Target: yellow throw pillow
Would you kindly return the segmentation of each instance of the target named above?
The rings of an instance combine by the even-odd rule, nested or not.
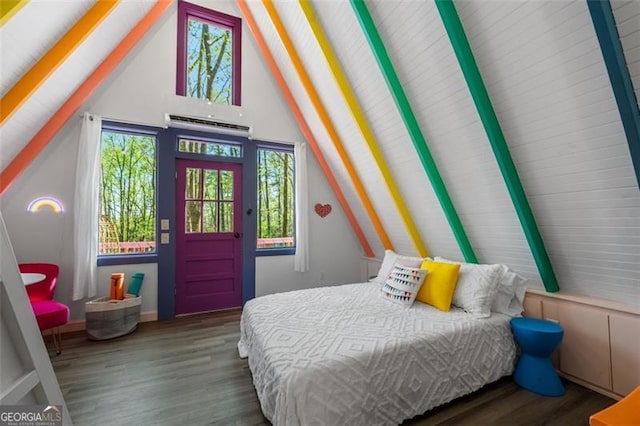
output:
[[[428,271],[426,278],[417,295],[415,300],[431,305],[442,311],[449,311],[457,283],[461,264],[444,263],[427,260],[422,263],[420,268]]]

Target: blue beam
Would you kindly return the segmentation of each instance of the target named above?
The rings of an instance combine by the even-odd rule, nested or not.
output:
[[[605,62],[627,140],[638,184],[640,188],[640,111],[624,55],[611,5],[609,0],[587,0],[587,3]]]

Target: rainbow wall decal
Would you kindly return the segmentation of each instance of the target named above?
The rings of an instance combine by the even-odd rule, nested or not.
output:
[[[55,198],[51,197],[39,197],[30,202],[26,210],[32,213],[38,212],[42,210],[46,210],[50,209],[55,213],[64,213],[64,207],[63,203]]]

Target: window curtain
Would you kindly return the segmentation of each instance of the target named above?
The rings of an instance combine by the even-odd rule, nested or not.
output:
[[[295,174],[295,211],[296,233],[295,237],[296,243],[296,249],[294,259],[294,270],[298,272],[306,272],[309,268],[309,246],[308,237],[309,211],[308,188],[306,143],[297,143],[294,148]]]
[[[73,236],[74,248],[73,300],[78,300],[88,297],[94,297],[97,292],[97,255],[99,239],[99,196],[100,174],[100,153],[102,120],[100,116],[84,112],[82,120],[82,127],[80,136],[76,168],[74,207],[74,232]]]

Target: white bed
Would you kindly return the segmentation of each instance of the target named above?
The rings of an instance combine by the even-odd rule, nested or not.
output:
[[[241,323],[241,339],[238,345],[240,356],[247,358],[264,415],[276,425],[370,425],[395,424],[478,389],[487,384],[512,373],[515,355],[515,346],[509,326],[510,316],[494,313],[488,318],[478,319],[458,309],[442,312],[430,306],[417,302],[409,309],[389,302],[379,296],[380,284],[363,283],[296,291],[266,296],[249,301],[243,311]]]

